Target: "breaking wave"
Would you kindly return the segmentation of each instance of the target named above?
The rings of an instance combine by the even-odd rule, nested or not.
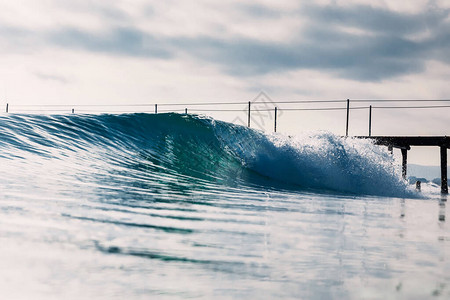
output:
[[[172,185],[188,187],[193,185],[205,188],[243,188],[253,186],[275,189],[301,190],[324,193],[352,194],[407,197],[413,194],[399,175],[392,156],[382,147],[373,145],[371,141],[346,138],[322,132],[291,137],[279,134],[267,134],[248,128],[199,116],[169,113],[165,114],[77,115],[5,115],[0,117],[0,160],[10,161],[0,174],[4,180],[18,180],[16,176],[11,177],[11,173],[23,172],[22,176],[38,178],[47,176],[47,183],[35,185],[41,188],[62,181],[66,187],[95,182],[101,185],[125,190],[131,182],[143,189],[151,189],[163,194],[165,188]]]

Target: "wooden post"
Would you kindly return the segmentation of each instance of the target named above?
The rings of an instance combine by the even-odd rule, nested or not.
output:
[[[448,190],[447,171],[447,147],[445,146],[440,146],[441,168],[441,193],[446,194],[448,194]]]
[[[185,108],[185,113],[187,116],[188,111],[187,113],[187,108]]]
[[[274,116],[274,132],[278,131],[277,130],[277,107],[275,107]]]
[[[6,113],[10,112],[9,111],[9,103],[7,103],[6,106]]]
[[[159,113],[157,111],[157,104],[155,104],[155,114]]]
[[[347,99],[347,111],[346,126],[346,137],[348,136],[348,132],[349,120],[349,105],[350,101],[351,100]]]
[[[406,179],[407,171],[407,151],[409,150],[401,148],[402,158],[402,175],[403,179]]]
[[[249,100],[248,105],[248,127],[250,127],[251,112],[251,103]]]
[[[370,104],[369,109],[369,136],[371,136],[371,130],[372,114],[372,107]]]

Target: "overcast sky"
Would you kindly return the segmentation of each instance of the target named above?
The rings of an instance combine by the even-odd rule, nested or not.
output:
[[[228,1],[185,1],[177,0],[155,1],[142,0],[108,1],[29,0],[25,1],[2,1],[0,5],[0,95],[2,103],[20,104],[39,103],[85,104],[225,101],[250,101],[262,90],[274,101],[301,99],[450,99],[450,1],[293,1],[289,0],[267,1],[232,0]],[[374,112],[374,134],[449,134],[450,108],[423,112]],[[318,129],[327,129],[342,135],[344,128],[342,115],[300,115],[286,112],[280,119],[280,129],[289,132]],[[365,134],[367,130],[367,111],[353,114],[353,134]],[[427,119],[418,125],[418,118]],[[229,120],[232,116],[218,115]]]

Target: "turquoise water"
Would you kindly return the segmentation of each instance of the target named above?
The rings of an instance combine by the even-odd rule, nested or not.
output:
[[[178,299],[191,298],[214,299],[416,299],[450,298],[450,239],[446,202],[433,185],[425,186],[423,193],[417,193],[401,180],[395,162],[386,149],[364,141],[342,138],[329,133],[316,133],[293,137],[271,135],[207,118],[174,114],[131,114],[127,115],[72,115],[62,116],[0,115],[0,299]]]

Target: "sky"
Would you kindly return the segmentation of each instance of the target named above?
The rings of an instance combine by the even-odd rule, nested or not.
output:
[[[172,0],[160,1],[137,0],[117,1],[24,0],[20,1],[1,1],[0,6],[0,104],[9,103],[12,112],[17,104],[113,104],[223,102],[350,99],[450,99],[450,1],[335,1],[319,0],[313,1],[269,0],[191,1]],[[450,108],[421,110],[384,110],[374,108],[372,134],[399,135],[450,135]],[[278,131],[290,134],[306,131],[327,130],[340,134],[345,133],[345,111],[329,112],[302,112],[282,111],[293,105],[279,104]],[[368,134],[368,109],[351,112],[349,134]],[[411,151],[411,162],[438,165],[439,161],[436,149]],[[238,122],[246,119],[245,106],[240,105],[237,112],[211,113],[212,117]],[[273,115],[259,117],[262,128],[271,131]],[[256,97],[263,91],[265,100]],[[329,104],[320,107],[339,105]]]

